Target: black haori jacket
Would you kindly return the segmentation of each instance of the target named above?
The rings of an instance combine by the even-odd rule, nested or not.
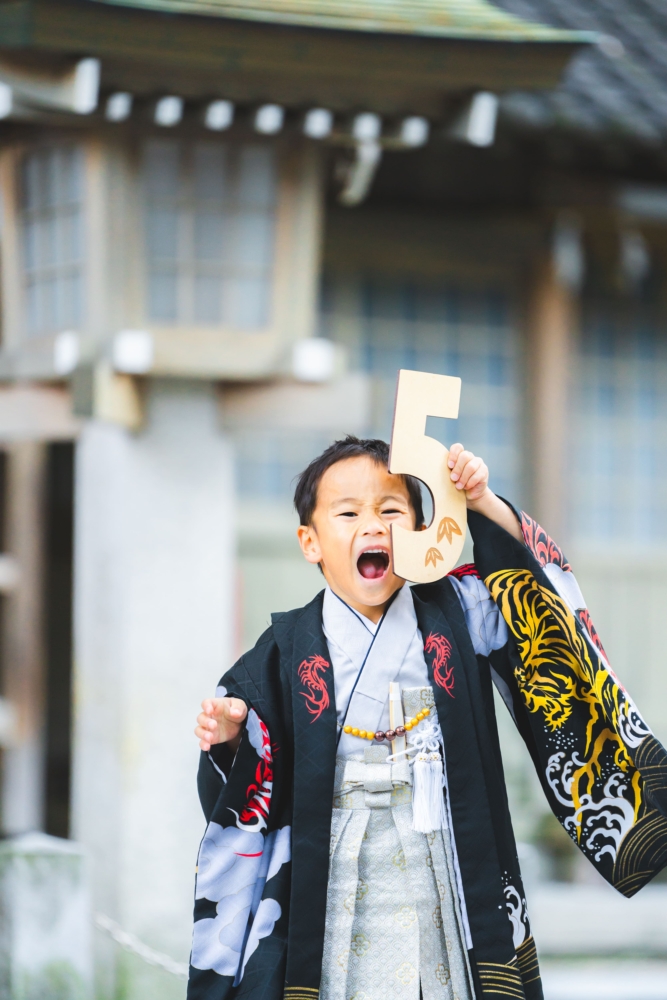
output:
[[[477,1000],[502,997],[541,1000],[542,990],[509,813],[492,694],[494,680],[527,746],[551,808],[573,840],[603,876],[623,894],[631,897],[667,863],[667,756],[610,669],[575,580],[562,553],[537,524],[521,514],[525,546],[486,518],[471,512],[468,523],[474,540],[475,565],[460,568],[455,575],[479,574],[507,624],[508,642],[484,656],[476,655],[455,583],[450,578],[412,590],[444,744],[453,829],[473,947],[470,955]],[[235,759],[224,746],[200,757],[199,791],[208,826],[200,849],[188,1000],[316,1000],[319,993],[324,932],[337,725],[330,656],[322,627],[322,593],[304,608],[273,616],[273,624],[221,680],[228,694],[245,700],[250,714]]]

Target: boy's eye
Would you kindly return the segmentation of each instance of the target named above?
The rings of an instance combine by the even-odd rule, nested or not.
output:
[[[382,510],[384,514],[398,514],[402,513],[400,510],[392,508]]]
[[[338,516],[347,517],[356,517],[357,513],[353,511],[344,511]]]

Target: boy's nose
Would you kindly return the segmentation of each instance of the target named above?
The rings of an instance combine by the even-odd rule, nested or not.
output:
[[[362,533],[364,534],[379,535],[388,535],[388,527],[378,515],[374,513],[369,513],[364,523]]]

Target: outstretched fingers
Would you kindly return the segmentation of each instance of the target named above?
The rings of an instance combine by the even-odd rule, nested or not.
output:
[[[243,701],[238,698],[223,698],[205,699],[202,703],[202,710],[197,719],[197,725],[194,731],[199,743],[200,748],[205,752],[209,751],[213,745],[228,742],[236,738],[247,715],[247,707]]]

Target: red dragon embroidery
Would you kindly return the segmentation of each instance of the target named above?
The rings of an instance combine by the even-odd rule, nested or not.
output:
[[[319,655],[315,655],[300,663],[297,671],[299,679],[307,690],[300,692],[306,700],[306,708],[313,717],[312,722],[316,722],[324,711],[329,707],[330,702],[328,690],[325,680],[320,674],[331,667],[329,662]]]
[[[246,803],[237,818],[237,825],[239,829],[249,828],[258,831],[266,827],[271,799],[273,782],[273,756],[268,728],[251,708],[249,715],[249,724],[252,716],[252,722],[258,727],[259,733],[250,738],[259,757],[255,773],[255,780],[246,788]],[[260,740],[256,739],[259,734]]]
[[[425,641],[424,648],[425,652],[435,654],[433,660],[433,673],[436,684],[442,688],[453,698],[454,676],[453,666],[448,665],[452,650],[451,643],[443,636],[437,633],[430,633]]]
[[[558,565],[565,572],[571,571],[571,567],[562,551],[559,547],[541,526],[524,512],[521,512],[521,524],[524,540],[527,546],[542,566],[551,563]]]
[[[264,828],[268,819],[273,780],[273,771],[272,762],[260,760],[256,768],[255,781],[249,785],[246,791],[247,801],[239,815],[237,825],[246,827],[250,825],[255,829],[260,830]]]
[[[447,576],[452,576],[458,579],[462,579],[467,576],[473,576],[481,579],[481,578],[474,563],[467,563],[457,567],[448,573]]]

